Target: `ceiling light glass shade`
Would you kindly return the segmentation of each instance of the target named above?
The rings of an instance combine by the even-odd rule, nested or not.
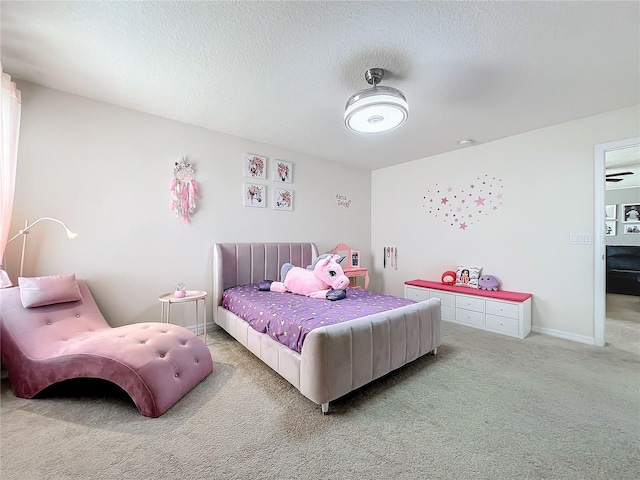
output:
[[[395,88],[384,86],[375,86],[357,93],[348,100],[345,111],[345,124],[351,130],[358,133],[378,133],[388,131],[398,127],[408,119],[408,105],[404,94]]]

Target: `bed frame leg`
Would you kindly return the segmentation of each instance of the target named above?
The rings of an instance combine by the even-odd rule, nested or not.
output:
[[[329,408],[329,404],[328,402],[326,403],[321,404],[322,411],[323,415],[326,415],[328,412]]]
[[[437,352],[437,347],[432,351],[432,355],[435,356],[436,356]]]

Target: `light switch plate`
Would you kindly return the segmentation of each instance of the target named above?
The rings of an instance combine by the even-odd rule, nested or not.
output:
[[[569,243],[572,245],[591,245],[592,241],[591,234],[577,233],[571,233],[569,237]]]

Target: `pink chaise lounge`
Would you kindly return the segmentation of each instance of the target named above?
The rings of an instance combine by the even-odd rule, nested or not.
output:
[[[22,398],[31,398],[46,387],[62,380],[83,377],[105,379],[118,385],[131,397],[141,414],[150,417],[159,417],[213,371],[213,364],[210,352],[202,340],[184,327],[162,323],[138,323],[115,328],[110,327],[99,310],[85,282],[77,280],[81,300],[31,308],[23,308],[19,287],[0,290],[0,326],[2,359],[15,395]]]

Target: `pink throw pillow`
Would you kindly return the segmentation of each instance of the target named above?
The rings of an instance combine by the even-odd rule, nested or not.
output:
[[[81,296],[75,274],[68,274],[66,275],[59,275],[36,277],[19,277],[18,282],[20,290],[21,302],[25,308],[37,307],[61,303],[81,300]]]

